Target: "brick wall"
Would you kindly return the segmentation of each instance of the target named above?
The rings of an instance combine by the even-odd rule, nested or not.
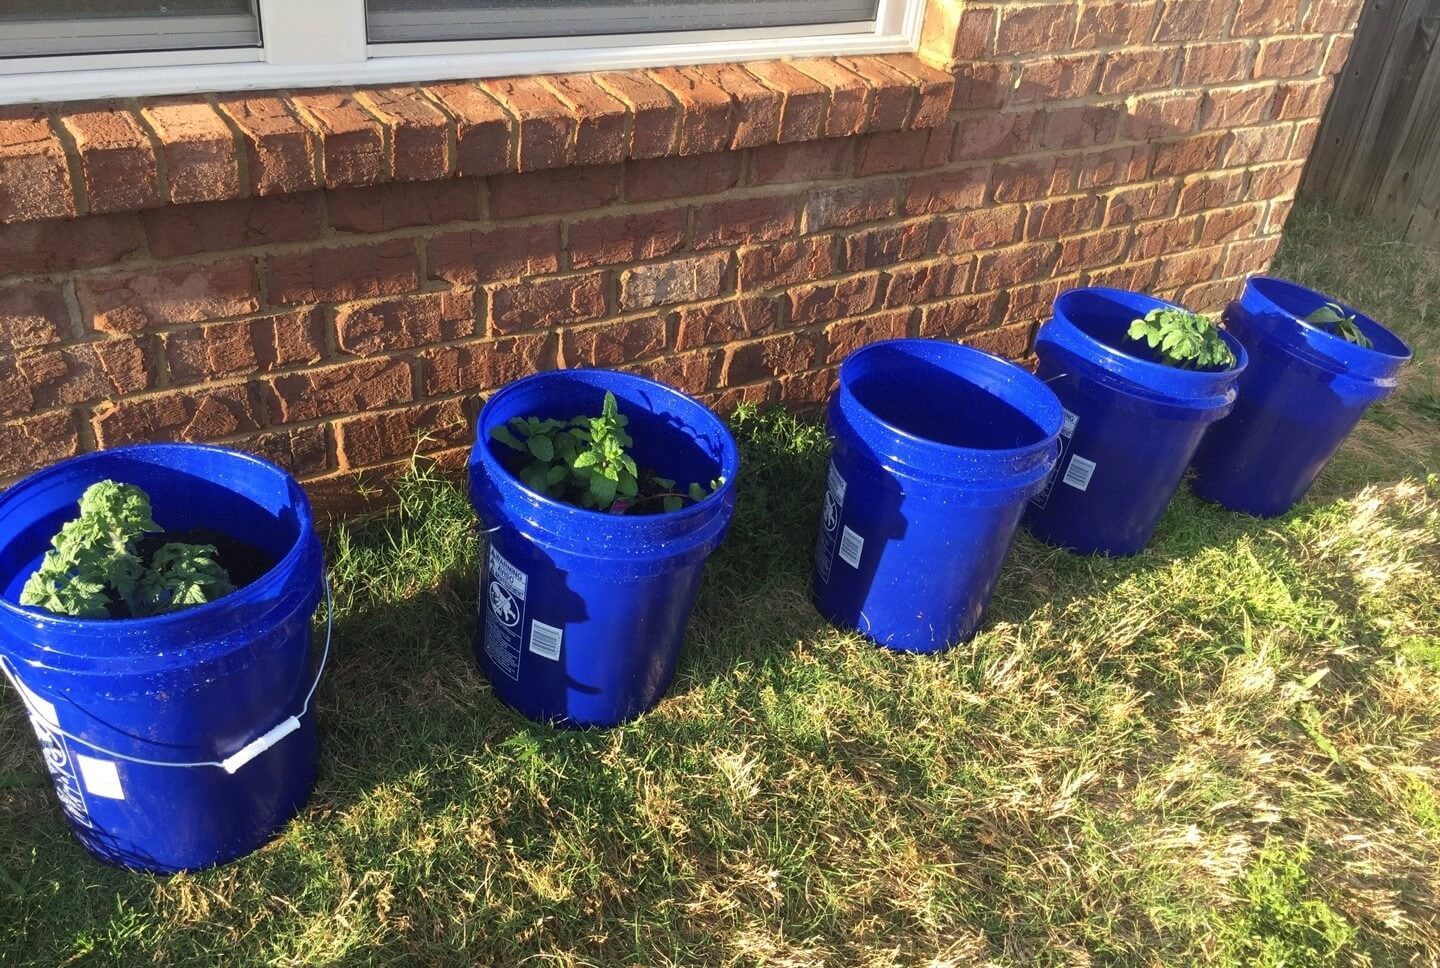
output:
[[[171,98],[122,103],[0,108],[0,483],[78,451],[155,439],[222,441],[262,453],[312,481],[349,491],[354,472],[403,460],[423,432],[426,449],[454,455],[469,445],[476,403],[485,391],[539,368],[587,365],[634,368],[725,406],[741,399],[804,406],[824,399],[839,359],[860,343],[904,334],[956,338],[1020,359],[1060,289],[1088,283],[1148,290],[1209,311],[1270,260],[1358,12],[1358,0],[1184,0],[992,4],[931,0],[921,55],[786,62],[334,92]]]

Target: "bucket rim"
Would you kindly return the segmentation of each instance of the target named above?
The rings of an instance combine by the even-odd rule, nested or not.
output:
[[[683,526],[695,522],[697,528],[728,505],[728,496],[735,492],[739,466],[739,448],[726,423],[699,399],[664,382],[637,374],[599,368],[573,368],[537,372],[510,382],[487,398],[476,420],[476,438],[469,461],[470,467],[480,463],[492,479],[514,489],[541,513],[564,515],[583,527],[586,522],[604,522],[606,527],[638,535],[661,528],[668,530],[684,530]],[[627,386],[660,393],[711,424],[710,428],[695,427],[695,421],[687,418],[686,423],[696,430],[713,428],[721,442],[720,469],[723,480],[720,488],[702,500],[676,510],[644,515],[626,515],[585,508],[552,498],[531,488],[505,466],[491,451],[489,431],[499,424],[494,415],[505,400],[535,387],[565,379],[578,380],[609,390]]]
[[[40,630],[48,630],[79,639],[107,630],[123,630],[127,635],[161,632],[223,616],[225,612],[248,606],[248,599],[281,581],[284,574],[295,570],[314,532],[310,503],[304,488],[283,468],[256,455],[219,445],[181,442],[133,444],[75,455],[32,473],[0,493],[0,507],[59,474],[85,464],[101,462],[119,456],[174,451],[193,453],[199,451],[212,453],[229,460],[249,464],[278,477],[296,500],[298,530],[287,552],[250,584],[202,605],[154,616],[134,618],[87,618],[59,615],[31,606],[22,605],[0,594],[0,613]],[[93,658],[92,653],[67,651],[49,645],[43,651],[48,655]],[[142,656],[115,653],[102,659],[117,663]],[[168,462],[151,462],[168,469]]]
[[[1368,314],[1322,291],[1282,277],[1258,273],[1247,278],[1245,286],[1247,293],[1294,322],[1301,333],[1317,342],[1310,344],[1318,351],[1340,362],[1346,362],[1347,357],[1382,359],[1397,368],[1413,359],[1413,347],[1392,330]],[[1352,343],[1320,326],[1311,323],[1279,302],[1275,289],[1287,290],[1318,297],[1322,300],[1339,306],[1367,325],[1364,329],[1374,329],[1393,342],[1401,352],[1389,352],[1375,346],[1367,347]]]

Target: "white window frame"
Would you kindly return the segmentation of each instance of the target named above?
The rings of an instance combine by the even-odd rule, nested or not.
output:
[[[367,43],[364,0],[259,0],[262,47],[0,59],[0,104],[290,88],[365,85],[572,72],[799,57],[893,53],[917,50],[926,0],[880,0],[875,22],[667,33],[595,35],[484,41],[439,41],[371,44]]]

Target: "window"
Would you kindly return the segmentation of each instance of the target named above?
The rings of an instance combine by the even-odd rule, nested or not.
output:
[[[915,50],[924,0],[0,0],[0,104],[254,89],[383,84],[460,78],[621,69],[662,65]]]

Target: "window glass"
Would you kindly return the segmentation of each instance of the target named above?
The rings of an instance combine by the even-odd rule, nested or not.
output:
[[[367,30],[371,42],[524,38],[595,34],[613,34],[834,24],[875,21],[879,0],[595,0],[528,0],[367,0]]]
[[[0,0],[0,58],[70,54],[249,46],[258,46],[260,39],[255,0]]]

